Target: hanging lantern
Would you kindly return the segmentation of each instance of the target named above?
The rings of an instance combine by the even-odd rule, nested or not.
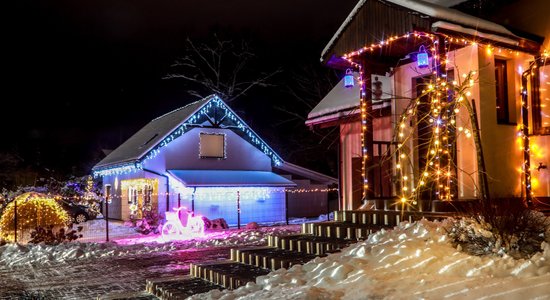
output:
[[[424,45],[421,45],[419,49],[419,51],[417,55],[417,66],[421,68],[424,68],[429,66],[429,61],[428,54],[425,49]]]
[[[347,69],[346,72],[346,74],[344,76],[344,86],[347,88],[353,88],[354,86],[354,78],[353,73],[351,69]]]

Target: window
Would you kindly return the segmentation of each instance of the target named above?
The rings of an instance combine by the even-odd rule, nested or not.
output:
[[[531,84],[534,91],[533,108],[533,122],[535,133],[540,134],[550,134],[550,64],[539,66],[538,71],[534,72]]]
[[[497,124],[510,124],[509,113],[508,95],[507,76],[507,70],[506,61],[499,59],[495,59],[495,74],[496,96]]]
[[[225,134],[207,133],[200,133],[200,140],[199,144],[200,158],[210,158],[225,159]]]

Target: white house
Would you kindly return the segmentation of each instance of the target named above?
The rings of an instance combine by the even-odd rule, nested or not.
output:
[[[102,177],[106,196],[109,200],[109,218],[125,220],[142,217],[144,210],[163,213],[181,205],[210,219],[224,218],[229,225],[242,224],[253,221],[260,223],[283,221],[289,216],[309,216],[327,213],[327,186],[336,183],[336,179],[286,162],[217,96],[213,95],[154,119],[93,167],[94,177]]]

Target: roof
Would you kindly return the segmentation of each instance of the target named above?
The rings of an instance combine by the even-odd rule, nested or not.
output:
[[[323,174],[294,164],[287,162],[285,162],[279,166],[276,166],[276,168],[294,175],[298,175],[304,178],[306,178],[319,183],[328,185],[333,184],[338,184],[338,179]]]
[[[496,23],[467,14],[455,9],[450,8],[445,6],[455,5],[464,1],[438,0],[383,0],[382,2],[393,4],[409,9],[422,15],[433,18],[432,22],[439,21],[446,21],[467,28],[473,29],[477,32],[483,32],[500,35],[510,38],[519,38],[503,26]],[[365,4],[372,0],[360,0],[328,43],[322,52],[321,57],[322,62],[329,58],[327,55],[331,52],[343,33],[353,21]],[[386,34],[396,34],[398,35],[405,34],[408,32],[389,32]],[[337,53],[342,56],[345,53]]]
[[[167,136],[196,112],[216,96],[212,95],[205,98],[187,105],[163,115],[153,120],[146,125],[122,144],[94,166],[94,169],[112,165],[118,165],[139,160],[143,157]]]
[[[334,112],[354,108],[359,105],[360,88],[359,77],[359,73],[353,73],[354,81],[354,86],[350,88],[344,87],[344,78],[336,85],[331,90],[313,109],[308,115],[308,120],[314,118]]]
[[[350,88],[346,88],[344,85],[343,79],[318,103],[308,115],[305,124],[309,126],[343,118],[359,113],[360,95],[359,73],[354,73],[354,86]],[[373,108],[380,108],[387,104],[387,102],[381,102],[379,103],[373,102]]]
[[[209,187],[232,186],[261,187],[292,187],[297,185],[295,183],[287,179],[272,172],[264,171],[252,171],[230,170],[169,170],[170,173],[181,181],[185,186],[192,187]]]

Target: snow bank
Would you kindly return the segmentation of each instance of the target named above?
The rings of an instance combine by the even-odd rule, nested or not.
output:
[[[256,230],[237,229],[229,230],[206,232],[205,237],[184,241],[176,241],[165,243],[159,235],[140,236],[136,238],[120,239],[115,242],[101,243],[82,243],[78,242],[64,243],[55,246],[41,245],[24,245],[8,244],[0,247],[0,266],[14,267],[20,265],[45,265],[77,259],[85,259],[116,256],[117,257],[150,253],[183,250],[193,248],[241,246],[246,245],[261,245],[267,243],[267,234],[286,234],[299,232],[300,227],[296,225],[291,226],[269,227],[262,227]]]
[[[281,269],[257,278],[256,283],[252,283],[233,291],[212,291],[208,293],[194,296],[191,299],[306,299],[352,299],[389,298],[393,299],[428,298],[474,298],[490,295],[513,299],[518,297],[529,298],[550,294],[550,244],[543,243],[543,251],[526,260],[515,260],[510,257],[488,256],[484,257],[472,256],[460,252],[450,244],[444,228],[450,224],[446,223],[423,221],[411,224],[403,222],[393,230],[383,230],[370,236],[367,241],[355,244],[338,253],[322,258],[318,258],[304,265],[297,265],[287,270]]]

